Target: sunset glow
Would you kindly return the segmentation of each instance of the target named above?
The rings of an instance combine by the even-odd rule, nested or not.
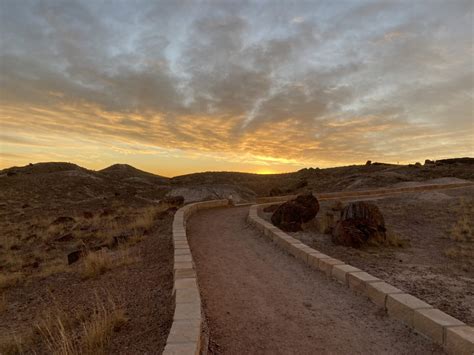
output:
[[[126,163],[161,175],[170,176],[200,171],[227,170],[265,174],[293,171],[306,167],[327,167],[363,163],[367,160],[405,163],[474,154],[473,81],[473,1],[372,1],[266,2],[241,2],[105,1],[26,1],[3,0],[0,4],[0,168],[43,161],[69,161],[88,168],[99,169],[115,163]]]

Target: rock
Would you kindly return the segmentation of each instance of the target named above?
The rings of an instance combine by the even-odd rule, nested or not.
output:
[[[418,167],[422,165],[421,164],[420,162],[416,162],[415,165],[416,166]]]
[[[371,165],[372,165],[372,161],[370,160],[368,160],[365,165],[368,165],[366,166]]]
[[[380,244],[386,241],[386,233],[384,219],[382,214],[376,205],[362,201],[353,202],[346,206],[341,212],[340,219],[335,226],[332,232],[332,241],[336,244],[358,248],[366,244]]]
[[[55,225],[64,224],[75,223],[75,219],[71,217],[67,216],[62,216],[57,218],[50,224]]]
[[[68,263],[68,265],[70,265],[76,262],[83,256],[84,252],[81,250],[77,250],[72,252],[67,255]]]
[[[90,219],[94,217],[94,214],[92,212],[84,211],[83,213],[83,217],[86,219]]]
[[[301,225],[310,221],[316,216],[319,210],[319,204],[317,198],[310,193],[299,195],[296,199],[288,201],[279,206],[270,219],[274,225],[287,232],[294,232],[302,230]]]
[[[434,161],[427,159],[426,158],[424,165],[433,165],[436,163]]]

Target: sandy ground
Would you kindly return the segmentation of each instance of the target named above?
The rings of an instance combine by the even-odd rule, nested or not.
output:
[[[56,308],[70,315],[80,312],[88,313],[97,298],[101,300],[113,299],[118,306],[124,309],[127,320],[112,336],[108,352],[116,354],[161,353],[164,348],[173,316],[173,311],[171,295],[173,286],[172,265],[171,222],[174,216],[170,215],[158,222],[151,235],[135,246],[131,253],[140,257],[139,261],[128,266],[123,266],[107,272],[96,279],[82,280],[78,274],[73,272],[56,274],[46,278],[34,278],[19,286],[8,289],[4,292],[6,307],[0,314],[0,337],[11,335],[21,338],[27,337],[27,344],[24,349],[25,353],[47,354],[48,352],[39,340],[29,339],[29,333],[42,318],[44,313]]]
[[[305,231],[291,234],[296,238],[320,251],[364,270],[422,299],[438,308],[470,325],[474,325],[474,247],[471,242],[462,242],[452,240],[451,229],[461,216],[469,220],[474,220],[474,208],[467,212],[465,205],[474,206],[474,187],[460,189],[431,191],[398,195],[387,198],[372,199],[372,202],[379,206],[385,218],[388,233],[403,241],[403,247],[367,247],[360,250],[332,244],[330,235],[318,232],[317,223],[307,225]],[[320,219],[335,202],[326,201],[321,203],[321,209],[316,219]],[[267,219],[271,214],[266,214]]]
[[[191,249],[195,259],[205,314],[208,321],[210,337],[210,353],[215,354],[418,354],[443,353],[440,349],[402,324],[389,318],[366,299],[356,296],[349,290],[281,251],[263,238],[245,222],[249,207],[211,210],[201,212],[191,218],[187,225]]]

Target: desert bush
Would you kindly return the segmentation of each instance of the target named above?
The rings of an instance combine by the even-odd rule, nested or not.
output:
[[[120,266],[124,265],[128,265],[136,261],[138,258],[131,256],[129,249],[123,249],[113,253],[105,251],[88,252],[84,259],[83,264],[82,274],[83,278],[91,278],[99,276],[107,271]]]

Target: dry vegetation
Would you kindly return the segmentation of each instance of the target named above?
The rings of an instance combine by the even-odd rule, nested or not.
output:
[[[0,243],[0,289],[13,286],[32,277],[46,277],[60,272],[79,271],[83,273],[85,277],[95,276],[115,267],[132,263],[136,260],[136,256],[131,256],[127,249],[143,239],[153,225],[154,221],[158,214],[167,210],[169,206],[160,205],[137,208],[128,208],[124,207],[103,210],[95,214],[92,218],[74,214],[62,218],[37,215],[19,225],[8,224],[4,230],[4,236]],[[83,261],[84,266],[82,271],[67,264],[67,254],[76,250],[82,250],[86,256]]]
[[[29,352],[35,348],[44,349],[50,354],[66,355],[85,354],[105,354],[113,332],[127,321],[124,311],[110,296],[104,301],[96,295],[95,302],[89,312],[81,311],[67,312],[56,305],[44,312],[40,320],[21,335],[16,335],[0,338],[0,353],[5,354],[20,354]]]
[[[454,223],[449,232],[449,236],[456,244],[445,250],[445,254],[452,259],[457,259],[470,260],[474,265],[474,200],[470,200],[462,199],[457,214],[456,222]]]

